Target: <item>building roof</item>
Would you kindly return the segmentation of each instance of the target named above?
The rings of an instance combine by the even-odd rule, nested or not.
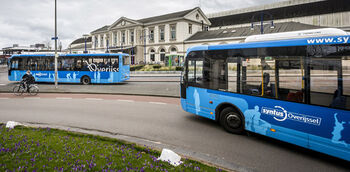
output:
[[[167,20],[169,19],[180,18],[185,16],[189,13],[198,8],[197,6],[196,8],[195,8],[188,10],[172,13],[158,16],[151,17],[137,20],[138,22],[143,23],[149,23],[159,21]]]
[[[109,26],[110,25],[106,25],[102,27],[91,32],[92,33],[99,32],[103,32],[108,30]]]
[[[84,49],[85,48],[85,44],[81,44],[77,45],[73,45],[67,49],[73,49],[71,50],[80,49]],[[92,47],[91,41],[90,43],[87,43],[86,47],[87,49],[91,49]]]
[[[235,25],[254,22],[261,21],[260,16],[262,12],[264,15],[264,20],[275,20],[291,18],[310,16],[317,15],[334,13],[350,11],[349,0],[338,0],[334,1],[328,0],[295,0],[293,1],[287,1],[274,4],[256,7],[223,12],[216,14],[209,14],[209,19],[212,24],[211,27],[217,27],[224,26]]]
[[[80,44],[85,43],[85,39],[83,38],[79,38],[75,40],[70,44]],[[92,42],[92,37],[91,36],[87,38],[86,42]]]
[[[226,29],[222,29],[198,32],[186,40],[184,42],[191,41],[205,40],[212,39],[232,38],[236,37],[238,38],[240,37],[244,37],[252,35],[256,35],[260,34],[260,26],[254,26],[254,30],[251,30],[251,27],[232,28]],[[295,31],[313,29],[322,28],[322,27],[294,22],[287,22],[283,23],[276,23],[274,24],[275,28],[270,28],[270,25],[265,25],[264,29],[264,33],[268,34],[269,33],[275,33],[284,32]]]

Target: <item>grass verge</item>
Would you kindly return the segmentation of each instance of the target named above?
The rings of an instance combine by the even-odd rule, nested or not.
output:
[[[168,163],[157,160],[161,153],[147,147],[143,147],[110,138],[71,132],[47,128],[31,128],[20,126],[15,127],[15,129],[7,129],[4,125],[0,125],[0,171],[220,171],[222,170],[188,159],[184,159],[182,164],[176,167],[173,166]]]

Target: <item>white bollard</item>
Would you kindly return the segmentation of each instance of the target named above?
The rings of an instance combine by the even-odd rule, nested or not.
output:
[[[169,162],[171,165],[176,166],[180,165],[183,162],[179,161],[181,160],[181,157],[179,155],[172,151],[168,149],[163,149],[161,155],[158,159],[159,160]]]
[[[12,128],[16,127],[14,126],[21,125],[20,123],[13,121],[8,121],[6,124],[6,128],[14,129]]]

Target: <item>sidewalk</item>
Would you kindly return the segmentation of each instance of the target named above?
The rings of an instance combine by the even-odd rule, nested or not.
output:
[[[126,82],[118,84],[106,84],[92,85],[70,84],[59,84],[57,90],[54,84],[47,84],[49,83],[42,84],[38,84],[39,90],[40,88],[40,93],[72,93],[95,94],[114,94],[137,95],[157,96],[172,97],[179,97],[180,93],[180,87],[178,82]],[[0,85],[0,93],[12,93],[12,88],[18,83],[12,83],[5,85]]]

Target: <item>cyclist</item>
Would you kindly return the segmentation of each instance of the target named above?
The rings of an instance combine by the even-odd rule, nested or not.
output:
[[[33,84],[34,84],[35,80],[35,79],[31,73],[30,70],[27,70],[26,74],[22,77],[22,81],[23,87],[28,93],[29,91],[30,85]]]

